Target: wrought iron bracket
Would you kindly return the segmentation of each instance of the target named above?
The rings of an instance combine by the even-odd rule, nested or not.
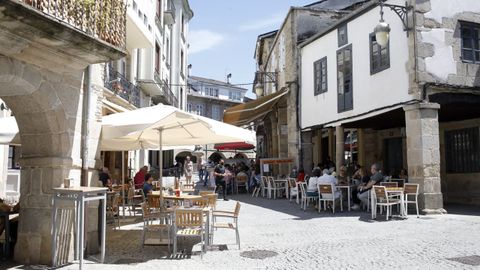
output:
[[[383,2],[387,0],[380,0],[380,3],[381,7],[386,6],[384,7],[388,7],[397,14],[400,19],[401,19],[404,26],[404,31],[407,31],[407,35],[408,35],[408,31],[412,30],[413,28],[408,26],[408,21],[409,17],[408,14],[413,8],[413,6],[409,6],[407,2],[405,2],[405,6],[404,6],[389,4]]]

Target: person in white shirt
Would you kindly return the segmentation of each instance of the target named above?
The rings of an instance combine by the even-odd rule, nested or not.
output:
[[[323,175],[317,179],[317,185],[324,184],[333,184],[333,190],[336,190],[334,193],[335,194],[335,198],[339,198],[341,194],[335,187],[337,184],[337,178],[331,175],[328,169],[324,169],[323,171]],[[331,194],[322,194],[323,198],[331,198]]]
[[[320,178],[321,172],[319,169],[315,169],[313,172],[313,176],[309,178],[308,182],[307,191],[307,196],[318,196],[318,179]]]

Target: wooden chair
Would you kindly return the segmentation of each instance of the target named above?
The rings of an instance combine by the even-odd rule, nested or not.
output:
[[[373,186],[374,197],[375,203],[374,207],[372,207],[372,219],[376,218],[377,208],[377,206],[380,206],[380,215],[382,212],[382,207],[385,206],[386,208],[386,219],[387,221],[390,215],[391,215],[392,209],[391,209],[393,205],[400,205],[401,201],[398,199],[388,196],[386,191],[386,187],[384,186]]]
[[[301,182],[297,184],[300,186],[301,196],[301,208],[305,211],[307,206],[310,201],[313,200],[316,202],[318,199],[318,195],[314,196],[307,196],[307,183],[305,182]]]
[[[205,208],[209,206],[209,203],[208,198],[204,197],[201,198],[192,200],[193,207],[194,206],[196,206],[200,208]]]
[[[160,196],[154,196],[150,194],[147,195],[147,200],[148,206],[151,212],[152,211],[159,211],[160,209]]]
[[[167,241],[168,247],[170,250],[171,236],[170,238],[171,225],[169,221],[169,213],[160,213],[158,212],[152,213],[149,208],[147,203],[144,202],[140,204],[142,211],[143,224],[142,241],[142,247],[146,245],[159,245],[164,243],[163,239],[162,237],[158,238],[146,238],[147,232],[153,232],[157,233],[167,231]],[[162,234],[159,235],[162,236]]]
[[[299,188],[298,186],[295,178],[289,178],[288,181],[289,188],[288,193],[290,202],[291,202],[293,197],[295,197],[297,205],[298,203],[299,205],[299,197],[300,191],[299,193]]]
[[[207,205],[209,207],[213,210],[216,208],[217,198],[217,194],[215,193],[210,193],[208,194],[202,195],[202,198],[206,198],[207,202],[208,202]]]
[[[202,196],[209,194],[215,194],[214,190],[208,190],[206,191],[199,191],[199,195]]]
[[[235,208],[233,212],[227,211],[213,211],[212,214],[212,242],[213,244],[213,240],[214,230],[218,228],[228,229],[232,229],[235,230],[236,236],[236,244],[238,244],[238,248],[240,249],[240,240],[238,226],[238,220],[240,208],[241,206],[239,202],[237,202]],[[219,223],[215,220],[218,218],[223,218],[232,219],[232,221],[231,222],[223,223]]]
[[[136,213],[136,207],[140,206],[141,203],[145,201],[145,197],[142,189],[134,189],[133,185],[128,191],[127,194],[127,204],[129,207],[129,211],[131,216],[133,210],[133,215],[137,214]]]
[[[408,183],[404,183],[404,198],[405,212],[408,216],[408,204],[415,204],[416,208],[417,218],[419,218],[418,198],[418,196],[419,184]],[[414,197],[413,198],[409,200],[410,197]]]
[[[239,173],[235,178],[235,185],[236,193],[238,194],[239,187],[244,187],[247,193],[248,193],[248,176],[244,173]]]
[[[322,211],[321,210],[321,202],[325,203],[324,204],[324,209],[326,212],[326,205],[328,201],[332,201],[332,210],[334,214],[335,212],[335,203],[338,199],[340,202],[340,206],[342,213],[343,211],[343,199],[342,195],[336,196],[335,188],[333,184],[319,184],[318,186],[319,196],[318,201],[319,199],[318,212]]]
[[[107,200],[106,211],[107,218],[109,218],[113,219],[114,227],[115,230],[118,227],[120,230],[119,214],[119,210],[120,194],[116,193],[111,195],[107,196]],[[117,226],[114,225],[116,224]]]
[[[380,186],[383,186],[387,188],[396,188],[398,187],[398,183],[396,182],[380,182]]]
[[[404,187],[406,180],[407,179],[390,179],[390,182],[396,182],[399,188],[400,187]]]
[[[202,247],[201,252],[201,258],[205,250],[205,247],[204,230],[205,232],[203,216],[204,218],[203,209],[178,209],[173,213],[175,213],[174,234],[174,242],[173,253],[176,257],[177,249],[177,237],[183,237],[187,238],[191,237],[200,238]]]

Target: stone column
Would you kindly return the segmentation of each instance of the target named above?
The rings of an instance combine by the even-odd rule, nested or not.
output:
[[[364,130],[362,129],[357,129],[357,136],[358,154],[358,164],[360,164],[362,166],[366,166],[365,161],[365,149],[364,142],[365,138],[364,137]]]
[[[322,129],[318,129],[314,131],[314,147],[313,149],[314,153],[313,155],[314,163],[315,167],[318,163],[322,163],[323,162],[322,157]]]
[[[334,140],[335,140],[334,132],[333,128],[329,128],[328,131],[328,156],[329,156],[331,160],[333,160],[335,152],[335,144]]]
[[[433,214],[444,213],[443,204],[443,199],[441,191],[440,170],[439,130],[438,115],[438,111],[441,105],[434,103],[421,103],[410,105],[404,107],[406,123],[407,157],[409,183],[419,183],[419,206],[424,214]]]
[[[336,127],[336,149],[335,154],[336,152],[336,171],[338,174],[340,166],[344,165],[345,163],[345,153],[344,146],[345,142],[344,133],[344,129],[342,125]]]

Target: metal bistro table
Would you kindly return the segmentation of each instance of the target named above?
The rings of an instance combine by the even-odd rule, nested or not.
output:
[[[59,201],[74,201],[76,214],[75,219],[75,229],[76,235],[74,260],[79,260],[79,269],[82,269],[83,265],[84,235],[84,224],[85,202],[99,200],[102,205],[101,210],[101,222],[102,226],[99,230],[101,237],[101,262],[104,263],[105,253],[105,244],[106,214],[106,195],[109,188],[97,187],[76,187],[72,188],[54,188],[52,215],[52,264],[55,268],[57,258],[56,254],[57,238],[57,231],[56,227],[58,207]]]
[[[345,189],[347,193],[347,199],[348,207],[348,211],[352,211],[351,210],[351,193],[353,187],[354,189],[355,185],[347,184],[340,184],[336,186],[339,189]]]

